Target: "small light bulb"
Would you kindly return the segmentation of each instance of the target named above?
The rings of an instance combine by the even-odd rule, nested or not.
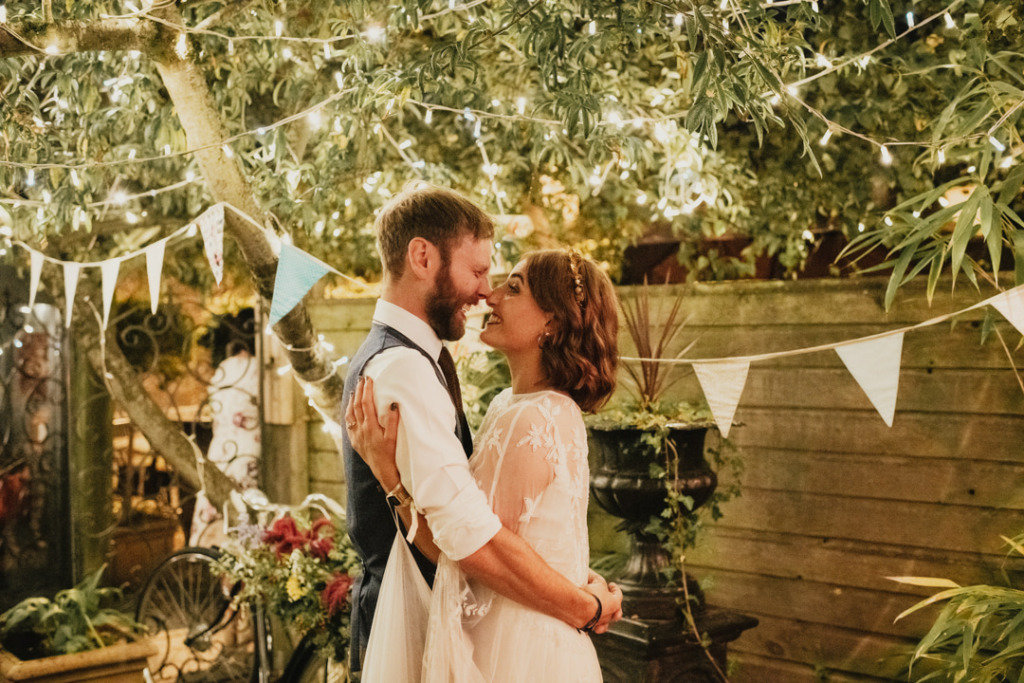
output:
[[[339,70],[334,73],[334,79],[338,89],[344,89],[344,79],[342,74]]]
[[[0,23],[7,23],[7,10],[6,5],[0,5]]]
[[[275,20],[274,24],[274,28],[275,36],[279,38],[283,35],[283,22],[280,20]]]
[[[1006,152],[1006,146],[994,136],[990,135],[988,139],[991,145],[999,152]]]
[[[913,11],[908,11],[906,14],[906,20],[909,28],[913,28],[915,25],[915,17]]]
[[[179,33],[174,45],[175,52],[179,59],[184,59],[188,53],[188,43],[186,33]]]
[[[588,23],[588,31],[589,35],[595,35],[596,33],[596,21],[592,21]]]
[[[864,232],[866,228],[865,224],[863,222],[859,222],[857,228],[859,233],[860,232]]]
[[[815,238],[814,234],[808,229],[805,229],[802,234],[802,238],[806,241],[813,242]]]
[[[673,22],[676,28],[682,27],[684,22],[684,16],[681,12],[674,15]]]
[[[887,166],[891,165],[893,161],[893,158],[887,147],[884,145],[880,145],[880,151],[881,163]]]
[[[947,29],[956,29],[956,24],[949,12],[945,12],[944,17],[945,25]]]
[[[46,45],[44,50],[46,54],[51,55],[55,55],[59,54],[59,50],[56,43],[52,42]]]
[[[222,147],[223,153],[230,159],[234,157],[234,153],[230,147],[225,143]]]
[[[27,186],[34,186],[36,181],[35,180],[35,170],[31,168],[26,171],[26,182],[25,180]]]
[[[427,109],[424,116],[424,124],[431,125],[432,121],[433,110]]]
[[[819,142],[820,145],[823,146],[827,145],[833,134],[832,128],[828,128],[821,138]]]
[[[946,160],[946,155],[944,150],[940,149],[939,151],[938,149],[937,159],[939,164],[944,164]]]
[[[525,114],[526,106],[527,102],[525,97],[518,97],[516,100],[517,112],[521,115]]]
[[[292,370],[292,366],[288,364],[280,367],[275,370],[277,375],[282,377],[286,375]]]
[[[385,29],[379,25],[375,24],[368,27],[365,33],[368,42],[378,44],[384,42],[386,35]]]
[[[227,54],[232,55],[235,53],[234,45],[233,41],[229,39],[227,45]]]

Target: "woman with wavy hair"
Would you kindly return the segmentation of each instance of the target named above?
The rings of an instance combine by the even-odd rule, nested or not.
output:
[[[594,263],[574,251],[550,250],[528,253],[487,299],[491,311],[480,340],[505,354],[513,383],[491,402],[477,437],[469,468],[503,525],[521,537],[553,568],[579,586],[591,579],[586,515],[589,496],[589,473],[583,412],[598,409],[613,392],[616,372],[618,322],[616,296],[610,280]],[[422,665],[422,681],[601,681],[597,656],[587,634],[549,616],[515,602],[468,578],[454,561],[417,541],[427,557],[438,557]],[[353,444],[375,473],[394,470],[398,412],[394,405],[384,428],[380,427],[369,381],[361,383],[345,417]],[[387,647],[375,646],[374,639],[403,628],[378,612],[363,672],[363,680],[386,679],[373,669],[388,662]],[[386,577],[382,598],[389,589]]]

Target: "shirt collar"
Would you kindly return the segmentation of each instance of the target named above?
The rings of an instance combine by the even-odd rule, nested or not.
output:
[[[374,321],[391,327],[407,337],[429,354],[433,359],[438,360],[443,346],[441,341],[428,323],[401,307],[382,299],[378,299],[373,316]]]

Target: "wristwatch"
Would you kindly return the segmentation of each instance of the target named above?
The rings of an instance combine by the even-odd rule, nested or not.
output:
[[[400,507],[408,505],[412,502],[412,498],[406,490],[400,480],[397,485],[390,491],[386,495],[387,502],[393,507]]]

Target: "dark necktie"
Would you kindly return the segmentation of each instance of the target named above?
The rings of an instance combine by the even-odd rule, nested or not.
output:
[[[460,423],[462,423],[465,419],[460,386],[453,357],[446,347],[442,347],[438,361],[446,382],[447,389],[455,405]]]

